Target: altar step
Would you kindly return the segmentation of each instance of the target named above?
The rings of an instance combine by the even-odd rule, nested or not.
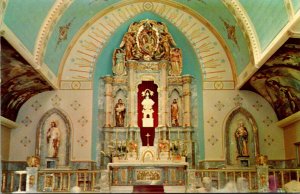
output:
[[[156,193],[154,194],[162,193],[160,194],[164,193],[164,186],[162,185],[135,185],[133,188],[133,193]]]

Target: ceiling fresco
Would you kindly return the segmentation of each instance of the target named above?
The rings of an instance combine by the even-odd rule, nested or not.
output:
[[[52,87],[45,81],[43,77],[32,68],[21,56],[5,39],[1,38],[1,45],[2,49],[1,56],[1,115],[6,118],[15,121],[16,117],[21,106],[30,98],[36,94],[42,92],[52,90]]]
[[[300,109],[300,39],[290,39],[277,51],[253,77],[249,80],[247,88],[256,92],[263,96],[267,101],[271,104],[275,111],[279,120],[283,119],[299,111]]]

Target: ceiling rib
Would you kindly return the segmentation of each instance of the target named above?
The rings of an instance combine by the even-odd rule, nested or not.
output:
[[[253,63],[257,63],[256,62],[260,55],[261,51],[260,43],[254,26],[252,23],[250,18],[244,8],[240,3],[238,0],[224,0],[224,3],[236,18],[238,23],[243,30],[246,36],[249,40],[248,39],[249,42],[253,57]]]
[[[3,23],[1,28],[3,31],[3,37],[13,46],[28,63],[53,87],[53,89],[58,89],[58,85],[57,78],[53,73],[48,67],[47,65],[41,66],[35,63],[33,56],[27,49],[23,44],[9,28]]]
[[[57,0],[49,11],[39,31],[38,35],[36,39],[36,42],[34,50],[34,60],[36,64],[41,65],[43,64],[43,57],[48,40],[49,39],[53,29],[53,27],[59,19],[63,14],[66,9],[71,5],[72,1],[73,0]]]

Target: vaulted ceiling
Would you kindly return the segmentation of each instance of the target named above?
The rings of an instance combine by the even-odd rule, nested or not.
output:
[[[134,21],[148,18],[161,21],[166,23],[176,42],[183,51],[183,59],[185,64],[197,63],[200,67],[204,89],[212,82],[217,83],[226,83],[224,87],[231,89],[249,88],[247,82],[288,39],[293,38],[293,46],[300,44],[297,40],[300,36],[300,1],[296,0],[195,0],[165,0],[161,1],[151,0],[29,0],[3,0],[1,6],[1,34],[7,41],[2,41],[3,47],[2,52],[11,51],[12,46],[25,60],[16,58],[27,67],[31,73],[35,72],[35,79],[43,81],[32,81],[32,93],[19,102],[20,106],[33,95],[46,90],[57,89],[92,89],[94,80],[98,79],[100,74],[111,74],[111,53],[119,44],[123,35],[127,30],[129,25]],[[12,71],[17,68],[10,64],[9,53],[2,56],[2,64],[1,71],[2,75],[1,90],[14,79],[18,78],[17,85],[27,84],[30,73],[22,77],[22,72],[16,73],[13,77],[7,76],[8,68]],[[17,110],[9,110],[10,114],[4,114],[5,110],[1,110],[3,115],[15,121],[15,116],[7,116],[18,112],[18,106]],[[1,92],[2,99],[9,99],[9,91]],[[299,60],[296,69],[296,78],[299,71]],[[1,105],[13,102],[1,100]],[[20,90],[18,96],[22,95],[27,90]],[[190,69],[186,67],[185,72],[189,74]]]

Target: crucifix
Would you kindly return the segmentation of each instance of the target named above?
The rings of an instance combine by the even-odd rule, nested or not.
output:
[[[149,148],[149,137],[152,136],[148,133],[146,134],[147,140],[147,145]]]

